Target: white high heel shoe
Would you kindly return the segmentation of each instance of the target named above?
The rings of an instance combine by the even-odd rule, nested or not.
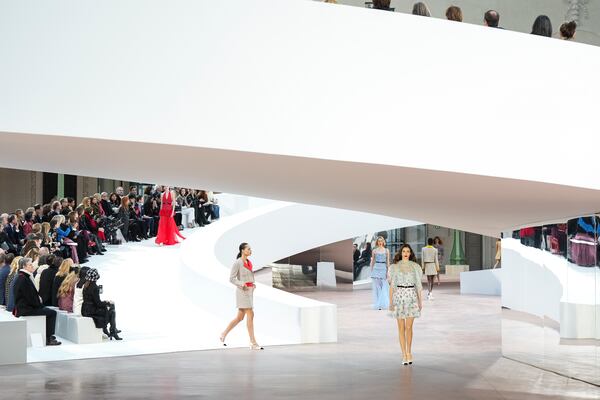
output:
[[[253,350],[264,350],[264,347],[261,346],[256,343],[251,343],[250,345],[250,349]]]
[[[219,337],[221,344],[222,342],[222,345],[226,347],[228,345],[225,342],[225,337],[222,333],[220,337],[220,339]]]

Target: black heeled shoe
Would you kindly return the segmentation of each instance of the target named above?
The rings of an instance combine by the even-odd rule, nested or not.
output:
[[[105,327],[102,329],[104,334],[105,335],[110,338],[111,335],[106,327]]]
[[[117,331],[112,331],[109,337],[111,341],[113,339],[114,339],[118,341],[123,340],[120,336],[119,338]]]

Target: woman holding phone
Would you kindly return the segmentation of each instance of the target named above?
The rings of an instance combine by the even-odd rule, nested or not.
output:
[[[240,243],[236,260],[231,269],[230,278],[230,282],[236,286],[236,306],[238,310],[236,317],[230,322],[225,331],[221,334],[220,339],[221,343],[226,347],[225,339],[229,332],[246,317],[248,331],[250,342],[250,349],[255,350],[263,350],[263,347],[257,344],[254,334],[254,329],[253,320],[254,316],[253,305],[253,292],[256,287],[252,264],[248,257],[253,253],[248,243]]]

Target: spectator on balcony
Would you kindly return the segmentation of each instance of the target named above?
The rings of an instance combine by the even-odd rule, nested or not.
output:
[[[461,8],[457,6],[451,5],[453,6],[448,7],[445,14],[447,19],[452,21],[461,22],[463,21],[463,16]]]
[[[485,26],[495,28],[499,28],[499,23],[500,17],[498,12],[494,10],[488,10],[484,15],[484,22]]]
[[[390,7],[391,0],[373,0],[373,8],[376,9],[390,11],[394,11],[394,9]]]
[[[430,11],[425,3],[421,2],[418,2],[413,5],[412,14],[414,15],[430,17],[431,15]]]
[[[575,21],[569,21],[571,22],[566,22],[561,25],[559,30],[561,39],[566,40],[574,40],[577,24]]]
[[[14,313],[16,317],[27,316],[46,316],[46,345],[49,346],[61,345],[54,336],[56,320],[56,311],[50,309],[43,306],[33,282],[33,264],[31,259],[27,258],[22,258],[19,262],[19,272],[14,289],[15,295],[15,308]]]
[[[548,37],[552,37],[552,25],[550,20],[548,16],[544,15],[539,15],[535,20],[533,24],[531,34],[536,35]]]

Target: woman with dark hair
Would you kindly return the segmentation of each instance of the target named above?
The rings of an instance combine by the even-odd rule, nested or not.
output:
[[[414,15],[430,17],[431,15],[429,10],[426,4],[422,2],[418,2],[413,5],[412,14]]]
[[[548,16],[544,15],[539,15],[535,20],[533,24],[531,34],[542,36],[551,37],[552,35],[552,25],[550,20]]]
[[[404,244],[394,258],[393,263],[390,267],[390,288],[389,292],[390,302],[390,316],[396,319],[399,336],[399,340],[403,357],[403,365],[413,364],[412,350],[413,326],[414,318],[420,317],[422,306],[422,288],[421,279],[422,275],[421,266],[417,265],[415,255],[410,245]]]
[[[83,302],[83,287],[86,282],[86,275],[90,268],[88,267],[80,267],[78,275],[78,280],[74,288],[73,301],[73,313],[77,315],[81,315],[81,309]]]
[[[390,11],[394,11],[394,9],[390,7],[391,0],[373,0],[373,8],[376,9]]]
[[[102,328],[104,333],[109,339],[122,340],[118,335],[119,332],[116,327],[116,314],[114,302],[109,301],[102,301],[100,298],[100,290],[96,282],[100,277],[98,271],[94,268],[87,270],[86,277],[86,282],[83,286],[83,303],[81,309],[82,316],[93,318],[96,328]],[[107,329],[110,323],[110,331]]]
[[[236,260],[231,269],[230,278],[230,282],[236,286],[236,306],[238,310],[236,317],[230,323],[220,337],[221,344],[226,347],[225,339],[229,332],[240,322],[247,316],[247,328],[250,340],[250,349],[255,350],[263,350],[263,347],[257,344],[254,334],[254,329],[253,320],[254,316],[253,305],[253,292],[256,287],[252,264],[248,257],[253,253],[248,243],[240,243]]]
[[[451,6],[449,7],[448,7],[445,14],[448,20],[459,22],[463,22],[463,16],[461,8],[457,6]]]
[[[560,32],[561,39],[566,40],[573,40],[575,36],[576,26],[577,28],[577,23],[574,21],[569,21],[571,22],[566,22],[561,25],[559,30]]]
[[[109,203],[112,208],[119,208],[121,204],[121,200],[119,196],[114,192],[112,192],[109,197]]]

